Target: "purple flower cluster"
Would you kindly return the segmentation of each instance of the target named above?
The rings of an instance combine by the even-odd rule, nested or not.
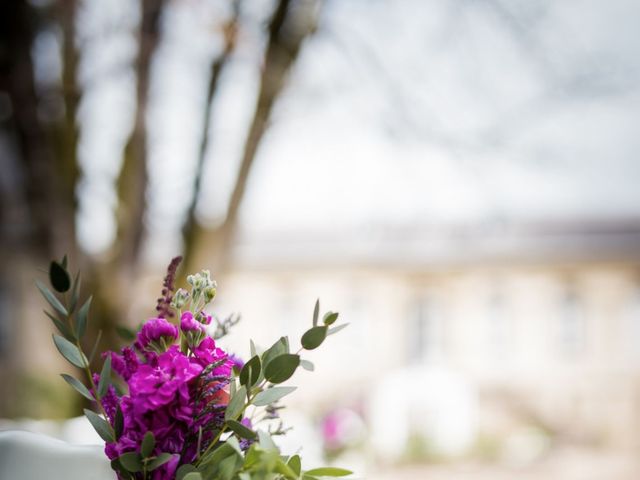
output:
[[[153,432],[156,440],[153,456],[164,452],[175,454],[170,461],[152,472],[152,480],[174,479],[176,469],[182,464],[191,462],[196,458],[199,433],[202,429],[201,448],[205,448],[213,438],[213,431],[221,427],[224,421],[224,410],[229,398],[226,390],[231,374],[232,362],[224,351],[218,348],[212,338],[206,336],[186,351],[174,342],[180,338],[178,328],[162,318],[148,320],[143,326],[133,347],[125,347],[120,353],[110,352],[113,370],[117,372],[127,384],[128,393],[118,397],[112,387],[104,398],[103,403],[108,419],[114,428],[117,408],[121,409],[123,420],[123,429],[115,442],[106,444],[105,453],[112,460],[127,452],[139,452],[144,434],[149,431]],[[189,322],[200,324],[189,311],[181,320],[181,330],[186,334],[193,325]]]

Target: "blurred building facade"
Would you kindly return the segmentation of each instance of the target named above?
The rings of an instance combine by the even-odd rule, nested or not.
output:
[[[236,270],[220,284],[218,310],[227,312],[241,307],[244,319],[229,340],[229,347],[243,354],[248,347],[242,344],[249,336],[267,348],[284,331],[296,340],[309,326],[314,299],[319,295],[323,308],[340,311],[342,320],[351,326],[326,342],[331,344],[308,355],[318,366],[313,374],[304,372],[296,382],[303,385],[292,400],[314,413],[335,405],[349,406],[362,413],[370,429],[375,430],[377,414],[405,409],[404,431],[397,431],[398,418],[388,415],[386,435],[395,435],[406,444],[417,434],[428,437],[439,417],[462,415],[468,424],[461,429],[462,443],[448,453],[461,454],[470,449],[489,448],[495,456],[522,432],[537,432],[545,442],[571,442],[629,450],[640,445],[640,257],[640,225],[633,222],[586,222],[557,224],[488,225],[453,229],[377,233],[373,231],[344,238],[276,236],[241,242],[236,249]],[[465,397],[446,398],[446,383],[429,380],[444,372],[448,379],[462,379]],[[435,438],[448,433],[433,431]],[[441,416],[436,405],[445,405]],[[455,401],[462,407],[456,414]]]

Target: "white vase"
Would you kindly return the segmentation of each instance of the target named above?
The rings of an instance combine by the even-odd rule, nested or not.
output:
[[[103,446],[95,445],[74,445],[40,434],[21,431],[2,431],[0,435],[0,480],[112,480],[116,478],[115,473],[111,470],[109,462],[103,451]]]

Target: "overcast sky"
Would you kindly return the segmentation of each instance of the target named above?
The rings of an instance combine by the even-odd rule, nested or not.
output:
[[[318,33],[306,45],[275,113],[274,123],[260,148],[240,219],[244,232],[467,222],[491,220],[640,217],[640,161],[636,158],[640,145],[640,38],[638,31],[640,1],[592,1],[332,0],[325,5]],[[149,225],[169,251],[178,245],[177,228],[183,218],[198,146],[208,62],[219,46],[210,19],[226,14],[219,1],[174,2],[166,15],[164,38],[156,60],[150,120],[151,179]],[[115,198],[108,184],[119,170],[118,155],[131,123],[102,114],[109,103],[125,113],[133,108],[134,79],[130,70],[123,69],[93,85],[83,101],[81,113],[85,126],[80,147],[85,169],[79,220],[81,241],[97,250],[109,244]],[[212,139],[199,214],[213,221],[223,211],[254,102],[263,37],[258,27],[271,2],[250,2],[255,28],[242,32],[238,50],[223,79],[222,91],[214,105]],[[137,19],[123,0],[103,0],[100,7],[86,8],[85,35],[95,46],[94,60],[85,59],[86,75],[128,61],[134,53],[132,33]],[[95,32],[111,22],[120,33],[98,37]]]

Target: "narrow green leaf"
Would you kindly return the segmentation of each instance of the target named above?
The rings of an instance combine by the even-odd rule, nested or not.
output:
[[[58,319],[52,314],[44,310],[43,312],[50,318],[60,333],[66,338],[71,341],[76,341],[72,333],[66,324]]]
[[[106,420],[99,415],[92,411],[84,408],[85,417],[86,416],[98,434],[107,442],[113,442],[114,440],[112,431],[110,426]]]
[[[68,262],[68,259],[66,254],[64,254],[62,259],[60,263],[61,266],[66,270]]]
[[[72,313],[76,308],[79,297],[79,293],[81,282],[80,275],[79,271],[76,275],[72,285],[72,291],[68,308],[69,312]]]
[[[172,459],[173,455],[165,452],[158,455],[154,459],[147,463],[146,467],[147,471],[152,471],[163,465]]]
[[[306,471],[305,474],[315,476],[323,476],[338,477],[350,475],[353,473],[352,471],[340,468],[332,467],[321,467],[323,468],[318,468]]]
[[[256,355],[257,355],[257,350],[254,342],[252,341],[254,340],[250,340],[250,353],[252,357]]]
[[[83,384],[73,376],[66,374],[61,374],[62,378],[79,393],[89,400],[91,401],[95,400],[94,398],[84,384]]]
[[[249,439],[253,440],[257,438],[257,434],[247,427],[241,423],[237,421],[233,420],[228,420],[226,423],[228,428],[239,436],[243,438]]]
[[[92,300],[92,296],[90,296],[80,309],[76,315],[75,320],[75,328],[78,338],[82,338],[86,330],[87,323],[88,319],[88,314],[91,304]]]
[[[266,367],[264,374],[267,380],[272,383],[281,383],[289,379],[293,374],[299,365],[300,363],[300,359],[299,355],[293,354],[283,354],[272,360]]]
[[[296,390],[298,387],[272,387],[261,392],[257,394],[253,401],[252,400],[252,404],[256,406],[265,406],[273,403]]]
[[[245,386],[241,386],[235,393],[236,394],[232,395],[228,405],[225,411],[225,421],[237,418],[241,413],[243,409],[245,403],[246,395],[247,391]]]
[[[324,325],[329,326],[333,324],[338,319],[339,313],[335,312],[328,312],[323,316],[323,321]]]
[[[47,301],[52,307],[64,316],[68,316],[68,313],[66,309],[53,293],[40,281],[36,280],[36,286]]]
[[[313,372],[315,369],[314,365],[311,361],[303,359],[302,358],[300,363],[301,365],[305,370]]]
[[[102,330],[99,330],[97,334],[96,339],[92,348],[89,358],[89,362],[92,362],[97,351],[97,348],[101,339],[102,334]]]
[[[103,398],[106,393],[111,382],[111,355],[107,355],[102,368],[98,388],[98,394],[99,398]]]
[[[139,472],[143,470],[143,464],[140,455],[136,452],[127,452],[118,457],[119,462],[128,472],[135,473]]]
[[[241,371],[240,376],[240,383],[250,388],[251,386],[255,385],[258,380],[260,376],[261,370],[261,364],[260,357],[256,355],[249,360],[244,366]]]
[[[59,351],[63,356],[67,360],[74,365],[80,368],[85,368],[88,364],[87,358],[85,356],[78,348],[78,347],[70,342],[66,339],[56,334],[53,334],[53,339],[56,346]]]
[[[64,267],[58,263],[54,261],[50,262],[49,275],[50,282],[54,289],[58,292],[63,293],[69,290],[71,283],[69,275]]]
[[[301,339],[301,343],[303,347],[307,350],[312,350],[320,346],[326,338],[327,334],[328,326],[316,326],[306,331],[303,335]]]
[[[155,442],[155,437],[152,431],[147,431],[144,436],[142,441],[141,448],[140,452],[143,458],[148,458],[152,453],[155,446],[156,440]]]
[[[293,455],[289,460],[287,464],[294,472],[297,477],[299,477],[301,472],[301,460],[299,455]]]
[[[121,327],[120,325],[115,327],[116,332],[121,338],[122,339],[128,342],[132,341],[136,339],[136,332],[128,327],[122,326]]]
[[[330,335],[337,333],[348,326],[350,324],[346,323],[335,327],[329,328],[327,335],[327,336]]]
[[[114,421],[114,431],[116,439],[117,440],[119,440],[122,434],[124,427],[124,419],[122,411],[120,405],[118,405]]]
[[[319,299],[317,299],[314,307],[313,318],[313,325],[314,327],[318,324],[319,308],[320,308]]]

